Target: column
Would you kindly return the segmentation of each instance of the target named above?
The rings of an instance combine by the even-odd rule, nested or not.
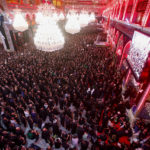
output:
[[[135,114],[135,117],[137,117],[141,111],[144,106],[145,103],[147,99],[148,94],[149,96],[150,90],[150,82],[149,82],[145,90],[144,90],[142,95],[137,106]]]
[[[133,21],[134,16],[138,2],[138,0],[134,0],[134,4],[131,12],[130,23],[134,22]]]
[[[131,69],[129,68],[127,75],[124,82],[124,86],[126,86],[128,83],[129,79],[131,75]]]
[[[13,42],[11,37],[10,32],[6,24],[3,24],[3,25],[7,39],[9,45],[10,51],[14,51],[15,50],[14,47]],[[2,0],[2,5],[4,8],[4,10],[6,13],[8,9],[7,4],[5,0]]]

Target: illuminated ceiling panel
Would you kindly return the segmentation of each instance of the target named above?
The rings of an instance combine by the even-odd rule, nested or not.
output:
[[[64,3],[67,4],[74,4],[79,5],[83,4],[88,5],[105,5],[109,3],[109,0],[64,0]],[[112,0],[110,0],[110,1],[111,1]]]
[[[113,0],[48,0],[48,2],[53,4],[54,5],[58,8],[63,9],[67,8],[68,9],[70,7],[76,7],[80,9],[87,9],[93,11],[97,11],[99,12],[105,9]],[[6,0],[8,8],[9,9],[11,10],[16,8],[16,6],[21,9],[25,11],[33,11],[37,9],[37,5],[39,5],[41,3],[45,2],[45,0]]]

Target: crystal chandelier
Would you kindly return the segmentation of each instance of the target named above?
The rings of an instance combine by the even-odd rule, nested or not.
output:
[[[22,32],[28,29],[28,24],[21,13],[21,11],[20,10],[16,10],[15,19],[14,17],[13,25],[14,29],[18,31]]]
[[[65,18],[63,13],[60,13],[59,18],[59,20],[64,20]]]
[[[50,4],[48,4],[47,0],[45,0],[46,2],[47,3],[43,3],[38,6],[38,12],[36,14],[36,23],[39,24],[40,24],[40,21],[41,23],[44,17],[48,17],[54,20],[54,21],[58,21],[58,17],[59,18],[56,12],[54,11],[56,11],[54,6]]]
[[[68,13],[66,17],[68,20],[71,16],[70,13]]]
[[[89,17],[89,22],[94,22],[95,20],[95,14],[93,13],[91,13]]]
[[[77,15],[74,13],[72,13],[69,17],[65,27],[66,32],[67,32],[71,34],[76,34],[76,33],[80,32],[80,25],[77,19]]]
[[[36,13],[36,19],[35,20],[37,24],[41,24],[39,23],[42,22],[43,16],[41,12],[37,12],[39,13]]]
[[[84,27],[88,25],[89,21],[89,16],[87,12],[81,12],[79,16],[79,21],[80,27]]]
[[[52,19],[57,22],[59,19],[59,17],[57,13],[55,11],[52,15]]]
[[[44,0],[46,1],[46,3],[43,3],[38,6],[38,12],[42,13],[43,16],[50,16],[55,9],[56,8],[52,5],[48,4],[47,1],[48,0]]]
[[[64,44],[65,43],[64,38],[61,32],[56,23],[57,22],[53,22],[55,21],[49,18],[45,17],[44,18],[44,19],[40,25],[38,27],[34,38],[34,42],[35,44],[37,49],[44,51],[46,51],[50,52],[58,50],[63,48]]]

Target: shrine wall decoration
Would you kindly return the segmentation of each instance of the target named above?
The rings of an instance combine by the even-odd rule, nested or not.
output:
[[[150,37],[139,32],[135,31],[133,37],[130,50],[129,51],[128,55],[127,60],[133,72],[133,75],[134,73],[136,79],[139,80],[140,78],[146,63],[149,56],[150,48]]]

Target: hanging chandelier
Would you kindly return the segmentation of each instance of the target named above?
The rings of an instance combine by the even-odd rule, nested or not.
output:
[[[73,14],[69,15],[65,28],[66,32],[67,32],[71,34],[75,34],[79,32],[80,32],[80,25],[77,19],[77,15],[75,13],[71,13]]]
[[[40,51],[45,51],[50,52],[62,49],[64,45],[65,41],[63,36],[56,22],[57,22],[59,17],[55,11],[55,10],[54,6],[48,4],[46,0],[46,3],[42,4],[38,7],[37,20],[37,22],[39,22],[36,33],[34,39],[34,43],[37,49],[42,50]]]
[[[36,13],[36,17],[35,20],[37,24],[41,24],[39,23],[42,22],[43,17],[44,17],[41,12],[37,12],[39,13]]]
[[[46,1],[46,2],[39,5],[38,8],[38,12],[42,13],[43,16],[51,16],[53,11],[55,10],[55,8],[52,4],[48,4],[47,0]]]
[[[54,23],[54,20],[45,17],[41,24],[39,24],[34,38],[34,42],[37,49],[44,51],[50,52],[62,49],[64,45],[65,41],[64,42],[64,38],[61,32],[56,23],[55,21]]]
[[[84,27],[88,25],[89,21],[89,16],[87,12],[81,12],[79,16],[79,21],[80,27]]]
[[[95,20],[95,14],[93,13],[91,13],[89,17],[89,22],[94,22]]]
[[[14,18],[13,25],[14,29],[18,31],[23,32],[28,29],[28,24],[22,14],[20,10],[16,10],[16,13]]]
[[[49,4],[48,4],[47,0],[45,0],[46,2],[41,4],[38,6],[38,10],[36,14],[36,19],[35,19],[37,24],[39,24],[43,21],[44,17],[49,17],[53,19],[53,17],[56,21],[57,15],[56,13],[54,16],[55,8],[53,5]]]
[[[52,19],[57,22],[58,20],[59,22],[59,17],[57,13],[55,11],[52,15]]]
[[[61,12],[59,16],[59,20],[64,20],[65,18],[64,14]]]

